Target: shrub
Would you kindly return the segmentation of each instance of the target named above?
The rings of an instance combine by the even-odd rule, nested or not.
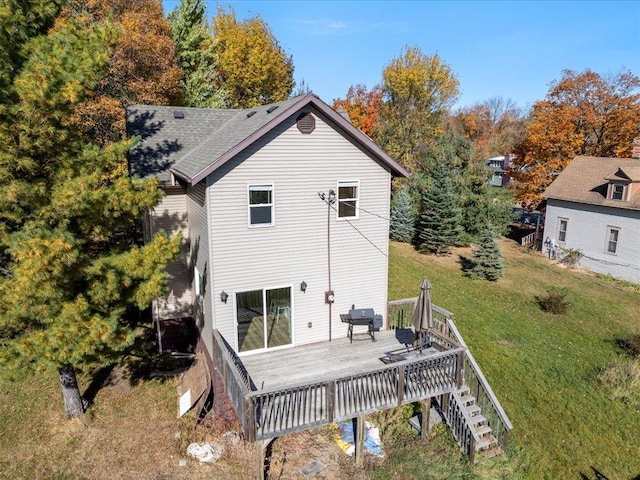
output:
[[[579,261],[582,256],[581,250],[577,249],[562,249],[563,255],[561,262],[565,264],[571,268],[575,268],[578,264]]]
[[[640,360],[640,334],[636,334],[638,335],[633,335],[627,338],[622,339],[618,340],[618,345],[628,354],[633,358]]]
[[[567,293],[565,289],[560,288],[548,289],[546,296],[536,297],[542,309],[556,315],[564,314],[571,306],[570,302],[566,299]]]

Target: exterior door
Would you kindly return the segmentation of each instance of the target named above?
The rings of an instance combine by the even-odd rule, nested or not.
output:
[[[238,351],[243,352],[266,349],[292,344],[292,290],[290,286],[239,292],[235,296]]]

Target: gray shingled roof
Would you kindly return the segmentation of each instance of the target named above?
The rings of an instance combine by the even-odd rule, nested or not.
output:
[[[273,104],[241,110],[204,109],[179,107],[164,107],[135,105],[127,108],[127,132],[129,136],[138,136],[141,140],[130,150],[130,168],[132,173],[144,177],[156,176],[161,180],[169,180],[169,171],[192,184],[197,183],[276,126],[310,103],[326,115],[346,134],[355,140],[368,151],[390,167],[395,176],[409,176],[409,172],[387,154],[368,137],[351,125],[348,121],[312,93]],[[182,112],[184,118],[176,118],[175,112]]]
[[[205,109],[197,108],[163,106],[133,105],[126,108],[127,124],[127,136],[132,137],[138,137],[140,141],[131,148],[129,154],[130,170],[132,175],[143,177],[157,177],[162,181],[168,181],[170,177],[169,169],[183,156],[194,149],[205,139],[236,115],[238,110]],[[175,118],[174,112],[181,112],[185,118]]]
[[[619,169],[628,174],[632,173],[634,177],[640,166],[640,160],[633,158],[610,158],[579,156],[574,159],[568,165],[545,191],[543,196],[548,199],[555,199],[627,209],[640,210],[640,188],[628,201],[612,200],[607,198],[608,177],[617,174]]]

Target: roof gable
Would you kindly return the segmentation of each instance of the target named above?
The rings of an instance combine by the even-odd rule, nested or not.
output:
[[[334,127],[360,145],[363,149],[389,167],[393,175],[409,177],[409,172],[393,159],[372,140],[313,93],[276,103],[244,110],[192,109],[177,107],[155,107],[133,106],[127,109],[128,134],[142,137],[141,143],[132,148],[130,156],[132,173],[148,176],[154,174],[169,176],[169,171],[191,184],[196,184],[293,115],[297,115],[301,110],[312,106],[330,120]],[[172,110],[184,110],[184,118],[173,118]],[[150,115],[158,125],[149,122]],[[184,137],[184,141],[176,137]]]
[[[630,166],[623,169],[623,168],[618,167],[616,171],[612,173],[605,177],[606,180],[612,181],[635,182],[640,181],[640,166]]]

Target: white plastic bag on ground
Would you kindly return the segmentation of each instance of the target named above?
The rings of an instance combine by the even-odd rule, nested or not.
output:
[[[203,463],[213,463],[219,459],[222,456],[224,449],[222,445],[214,444],[213,445],[207,442],[202,443],[204,444],[192,443],[187,447],[187,454]]]

